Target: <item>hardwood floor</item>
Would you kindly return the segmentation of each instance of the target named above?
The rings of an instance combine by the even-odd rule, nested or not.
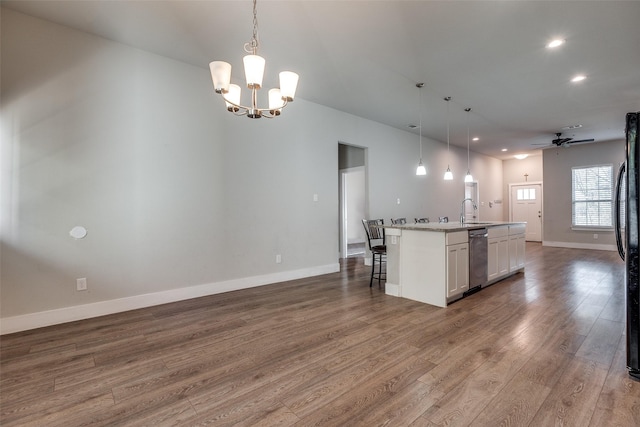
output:
[[[238,291],[0,337],[0,426],[154,425],[331,426],[626,426],[640,426],[640,384],[627,376],[625,364],[623,265],[614,252],[550,248],[528,243],[526,273],[516,275],[442,309],[387,295],[375,286],[369,289],[369,269],[355,259],[347,259],[340,273]]]

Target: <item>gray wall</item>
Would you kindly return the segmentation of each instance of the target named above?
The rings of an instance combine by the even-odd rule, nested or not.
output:
[[[615,250],[615,237],[613,231],[580,231],[571,229],[572,205],[572,167],[612,164],[614,169],[614,179],[620,165],[624,160],[624,140],[606,142],[574,145],[567,148],[547,149],[543,151],[544,194],[543,201],[544,210],[543,217],[543,245]],[[599,235],[597,239],[593,239],[595,234]]]
[[[369,214],[376,217],[458,215],[464,187],[462,180],[466,165],[466,150],[452,149],[453,160],[446,159],[446,145],[424,139],[424,157],[430,175],[415,177],[418,154],[418,136],[305,101],[303,75],[298,99],[276,120],[239,118],[227,113],[212,88],[207,66],[196,67],[4,9],[2,13],[1,115],[1,239],[0,288],[3,331],[22,328],[27,317],[35,326],[218,292],[338,269],[338,141],[367,148]],[[502,198],[502,161],[471,153],[471,171],[480,182],[481,199]],[[89,229],[86,239],[73,240],[68,231],[77,224]],[[441,180],[448,162],[456,174],[455,183]],[[89,291],[76,292],[76,278],[87,277]],[[485,209],[482,219],[502,219],[502,211]],[[282,263],[275,264],[275,254],[282,254]]]

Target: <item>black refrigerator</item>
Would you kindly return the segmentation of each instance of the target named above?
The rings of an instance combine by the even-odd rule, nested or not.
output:
[[[625,280],[626,300],[626,322],[627,366],[630,376],[640,380],[640,281],[638,243],[638,184],[639,166],[638,162],[640,146],[639,135],[639,122],[640,112],[626,114],[626,146],[625,161],[620,168],[616,186],[615,219],[615,227],[618,250],[626,266]]]

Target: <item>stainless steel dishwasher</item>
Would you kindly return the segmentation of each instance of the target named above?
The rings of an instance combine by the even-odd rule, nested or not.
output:
[[[469,289],[468,293],[476,292],[482,287],[486,286],[488,279],[488,239],[487,241],[488,233],[486,228],[469,230]]]

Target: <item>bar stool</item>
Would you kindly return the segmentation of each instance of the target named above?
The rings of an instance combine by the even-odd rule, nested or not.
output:
[[[386,279],[386,264],[385,267],[385,272],[382,271],[382,265],[386,263],[386,250],[385,233],[384,228],[381,227],[384,223],[383,219],[377,219],[371,220],[363,219],[363,225],[365,229],[370,250],[372,254],[372,266],[370,282],[370,287],[372,287],[373,280],[377,277],[379,286],[380,287],[382,278]],[[377,275],[375,272],[377,264],[378,270]]]

